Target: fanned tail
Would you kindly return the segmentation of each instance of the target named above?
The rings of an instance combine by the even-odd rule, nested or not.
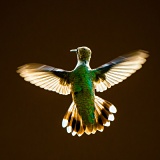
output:
[[[95,109],[94,113],[95,119],[95,123],[93,124],[86,125],[84,124],[81,116],[78,112],[78,110],[74,101],[71,104],[62,121],[62,127],[65,128],[66,128],[67,132],[72,134],[72,136],[75,136],[77,134],[79,137],[83,135],[84,131],[87,135],[94,134],[95,134],[97,130],[101,132],[104,130],[104,126],[109,127],[110,125],[110,121],[114,121],[114,117],[113,113],[116,113],[117,111],[116,107],[114,105],[107,101],[97,96],[95,96]]]
[[[64,128],[66,127],[68,133],[72,133],[72,136],[75,136],[77,134],[79,136],[81,136],[84,132],[84,128],[82,127],[84,127],[81,116],[79,114],[76,106],[74,102],[72,102],[70,106],[63,119],[62,123],[62,127]]]

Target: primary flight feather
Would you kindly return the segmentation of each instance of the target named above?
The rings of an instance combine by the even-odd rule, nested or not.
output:
[[[67,95],[71,93],[72,95],[73,101],[71,104],[62,121],[62,127],[67,129],[67,133],[72,133],[73,137],[77,134],[79,136],[83,135],[84,132],[89,135],[90,133],[94,134],[97,130],[101,132],[104,130],[104,126],[110,126],[110,121],[114,121],[114,115],[117,111],[114,105],[107,101],[95,95],[95,90],[98,92],[102,92],[124,80],[139,69],[140,69],[145,62],[148,55],[147,51],[139,50],[131,53],[117,58],[95,69],[91,69],[89,64],[91,57],[91,50],[87,47],[79,47],[76,49],[71,50],[71,52],[75,52],[77,55],[77,64],[74,70],[68,71],[41,64],[33,63],[24,65],[18,68],[17,72],[27,81],[40,87],[50,91],[54,91],[60,94]]]

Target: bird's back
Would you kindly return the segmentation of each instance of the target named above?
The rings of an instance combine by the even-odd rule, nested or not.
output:
[[[89,124],[93,124],[95,123],[94,112],[94,97],[95,95],[94,88],[91,75],[90,76],[90,71],[88,67],[85,65],[80,65],[73,71],[72,80],[72,96],[75,103],[77,107],[79,113],[82,118],[83,121],[85,125]]]

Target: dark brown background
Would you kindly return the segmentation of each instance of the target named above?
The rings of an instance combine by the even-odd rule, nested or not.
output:
[[[134,159],[156,160],[160,159],[160,140],[159,142],[160,128],[159,117],[160,107],[158,102],[159,94],[159,79],[160,37],[160,17],[159,4],[155,1],[151,0],[117,1],[77,1],[48,0],[35,2],[23,1],[11,1],[1,2],[1,17],[0,28],[1,45],[0,49],[1,63],[1,112],[0,129],[1,137],[0,160],[38,160],[87,159],[136,160]],[[103,133],[98,132],[94,135],[78,137],[73,137],[69,134],[61,126],[62,119],[71,102],[71,96],[64,96],[51,92],[46,91],[24,81],[16,72],[16,68],[21,65],[32,62],[43,63],[68,70],[72,70],[76,64],[76,55],[69,53],[69,50],[84,45],[90,47],[93,53],[91,64],[92,68],[97,67],[113,59],[120,55],[136,49],[144,49],[150,51],[150,56],[147,62],[142,69],[122,83],[113,87],[107,91],[102,93],[96,93],[101,97],[110,101],[117,107],[118,111],[116,115],[116,120],[112,122],[110,127],[105,129]]]

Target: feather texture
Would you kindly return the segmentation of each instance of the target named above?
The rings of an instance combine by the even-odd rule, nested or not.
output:
[[[69,71],[65,71],[61,69],[59,69],[44,65],[40,64],[36,64],[32,63],[33,64],[27,64],[20,67],[19,67],[17,71],[20,75],[20,76],[24,78],[24,80],[28,81],[33,84],[35,84],[35,85],[50,91],[54,91],[60,94],[61,94],[65,95],[70,94],[71,90],[70,88],[70,84],[68,80],[69,74],[70,73]]]
[[[112,86],[121,82],[141,68],[142,66],[146,61],[146,59],[148,56],[147,52],[142,50],[138,50],[138,51],[133,52],[130,54],[119,57],[104,65],[102,65],[102,66],[92,70],[96,75],[97,78],[94,81],[95,88],[97,92],[102,92],[106,90]]]
[[[110,125],[110,121],[114,121],[114,117],[113,113],[116,113],[117,111],[116,107],[114,105],[107,101],[97,96],[95,96],[95,101],[94,99],[95,105],[95,109],[94,113],[95,123],[93,124],[89,124],[85,125],[83,122],[82,115],[81,117],[78,111],[78,110],[74,101],[72,102],[62,121],[62,127],[65,128],[66,128],[67,132],[72,134],[72,136],[78,135],[79,137],[83,135],[84,133],[88,134],[86,135],[95,134],[97,130],[101,132],[104,130],[104,126],[109,127]]]
[[[148,56],[147,51],[139,50],[123,56],[121,56],[95,69],[91,69],[89,65],[90,60],[92,51],[87,47],[84,46],[70,51],[72,52],[76,52],[78,61],[75,69],[71,71],[67,71],[49,66],[41,64],[32,63],[24,65],[18,68],[17,72],[27,81],[40,87],[50,91],[54,91],[60,94],[66,95],[72,93],[73,100],[62,121],[62,127],[66,129],[67,132],[72,134],[72,136],[78,135],[77,136],[81,137],[85,132],[87,135],[94,134],[98,131],[103,132],[104,128],[110,126],[110,122],[115,120],[114,115],[117,111],[115,106],[109,102],[95,95],[95,90],[98,92],[102,92],[115,85],[121,82],[141,68],[143,63],[145,63]]]

